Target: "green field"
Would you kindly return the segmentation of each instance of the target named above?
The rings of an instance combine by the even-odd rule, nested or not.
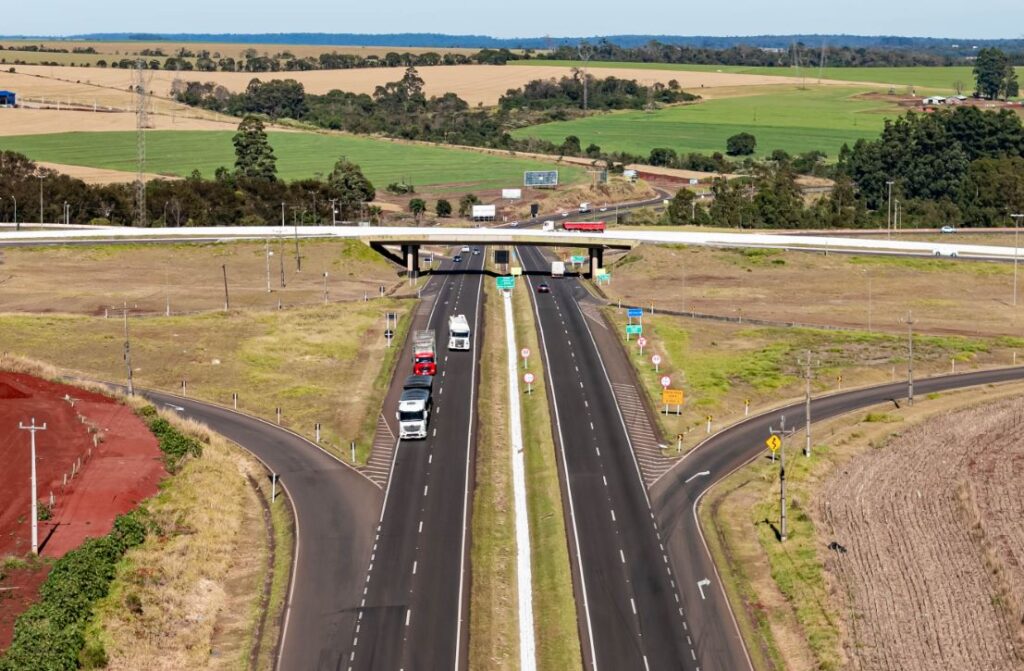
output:
[[[569,135],[578,135],[584,148],[593,142],[606,151],[622,151],[645,155],[654,147],[669,147],[680,153],[725,151],[727,138],[739,132],[752,132],[757,140],[757,154],[763,156],[778,148],[794,154],[815,149],[824,151],[832,161],[844,142],[851,144],[858,139],[877,137],[886,117],[893,118],[902,113],[900,108],[880,101],[855,98],[863,90],[835,87],[810,87],[806,89],[774,86],[759,95],[711,100],[696,104],[671,107],[653,112],[634,111],[599,115],[571,121],[550,123],[517,130],[512,134],[518,137],[536,137],[560,143]]]
[[[524,170],[553,168],[551,163],[526,159],[510,158],[451,148],[406,144],[362,137],[295,132],[270,132],[270,142],[278,159],[278,175],[287,180],[312,177],[319,173],[326,175],[341,155],[359,164],[369,179],[380,189],[392,182],[405,180],[416,185],[457,184],[476,189],[508,187],[521,184]],[[135,171],[136,137],[134,132],[71,133],[0,137],[0,149],[18,151],[38,161],[129,171]],[[204,177],[212,178],[216,169],[222,165],[232,169],[234,162],[233,131],[151,131],[146,134],[147,172],[185,176],[198,169]],[[559,166],[562,183],[579,182],[585,174],[581,168]]]
[[[962,81],[968,93],[973,85],[974,79],[971,66],[933,67],[825,67],[819,75],[823,79],[840,81],[863,82],[900,86],[912,86],[938,92],[952,93],[954,81]],[[804,79],[810,84],[819,78],[818,67],[804,67],[798,72],[795,68],[748,66],[613,62],[600,62],[590,61],[588,68],[619,68],[665,70],[785,76]],[[573,61],[558,61],[528,60],[524,61],[510,61],[508,65],[578,67],[581,63]],[[1018,77],[1024,80],[1024,67],[1017,66]]]

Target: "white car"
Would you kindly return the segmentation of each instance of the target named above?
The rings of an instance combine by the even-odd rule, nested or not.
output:
[[[948,225],[941,227],[940,232],[945,233],[953,233],[956,231],[955,227]]]
[[[564,211],[560,213],[561,218],[562,217],[568,217],[569,215],[569,213]]]
[[[469,253],[471,251],[469,246],[463,246],[461,250],[461,252],[465,253]]]
[[[508,225],[511,227],[518,227],[519,223],[518,221],[513,221]]]

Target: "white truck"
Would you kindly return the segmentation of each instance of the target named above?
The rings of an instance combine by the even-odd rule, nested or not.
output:
[[[545,220],[542,225],[542,231],[555,231],[555,222],[552,220]]]
[[[579,206],[579,213],[584,214],[589,213],[591,208],[589,202],[582,202]]]
[[[565,263],[562,261],[553,261],[551,265],[551,276],[555,278],[559,278],[564,277],[565,271]]]
[[[448,346],[449,350],[470,350],[471,345],[470,340],[470,328],[465,314],[454,315],[449,317],[449,337]]]
[[[422,388],[411,388],[403,391],[399,403],[396,418],[399,423],[399,438],[402,440],[426,438],[432,402],[430,389]]]

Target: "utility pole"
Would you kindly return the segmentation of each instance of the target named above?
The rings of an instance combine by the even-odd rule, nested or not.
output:
[[[328,278],[328,272],[324,270],[323,277],[324,282],[323,287],[323,301],[326,305],[328,301],[328,284],[327,286]]]
[[[885,182],[888,188],[887,213],[887,238],[891,238],[892,216],[892,187],[894,182],[890,180]]]
[[[811,457],[812,440],[811,435],[812,428],[811,411],[811,395],[812,365],[811,350],[806,350],[806,360],[803,362],[804,366],[805,388],[805,410],[806,432],[806,441],[804,451],[804,457]]]
[[[266,289],[268,294],[271,293],[270,262],[270,258],[271,254],[269,246],[269,236],[265,241],[266,247],[265,251],[266,273]]]
[[[780,541],[785,542],[787,537],[786,490],[785,457],[785,440],[794,434],[795,430],[791,428],[787,430],[785,426],[785,414],[780,417],[780,429],[769,428],[771,435],[778,436],[781,441],[779,452],[780,452]]]
[[[38,555],[38,513],[37,490],[36,455],[36,431],[46,431],[47,427],[45,421],[41,426],[37,426],[33,417],[30,425],[27,426],[23,423],[19,422],[19,429],[30,431],[31,437],[31,533],[32,554]]]
[[[1019,228],[1020,220],[1024,215],[1020,213],[1010,215],[1015,224],[1014,249],[1014,265],[1013,288],[1013,305],[1017,306],[1018,283],[1017,279],[1018,261],[1018,251],[1019,247],[1018,242]]]
[[[126,366],[128,396],[134,396],[133,377],[133,372],[131,360],[130,341],[128,322],[128,312],[127,303],[125,300],[123,308],[124,348],[123,358]]]
[[[224,296],[225,300],[224,305],[225,305],[224,309],[227,313],[230,307],[229,301],[228,286],[226,270],[226,264],[222,264],[222,268],[224,287]]]
[[[283,290],[286,286],[284,259],[285,256],[284,251],[284,244],[283,233],[279,238],[279,251],[280,273],[280,286]]]
[[[336,217],[337,215],[337,206],[336,208],[337,199],[330,199],[332,216],[332,226],[337,226],[337,221]]]
[[[43,191],[43,175],[37,175],[38,179],[40,180],[39,203],[39,223],[42,225],[44,222],[44,214]]]
[[[906,323],[908,327],[908,404],[912,406],[914,401],[913,376],[913,326],[916,322],[912,319],[912,311],[908,311],[908,315],[906,319]]]
[[[297,217],[293,219],[294,229],[295,255],[297,269],[297,273],[301,271],[301,259],[299,247],[299,241],[297,227]],[[297,209],[295,212],[296,216],[298,214]]]

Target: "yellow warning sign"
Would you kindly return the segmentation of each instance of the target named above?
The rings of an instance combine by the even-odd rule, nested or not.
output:
[[[522,268],[518,266],[511,266],[510,269],[510,274],[513,276],[521,276],[522,274]]]
[[[684,391],[676,389],[663,389],[662,398],[662,405],[682,405],[684,402]]]
[[[773,453],[779,450],[781,446],[781,439],[776,435],[772,435],[764,442],[767,446]]]

